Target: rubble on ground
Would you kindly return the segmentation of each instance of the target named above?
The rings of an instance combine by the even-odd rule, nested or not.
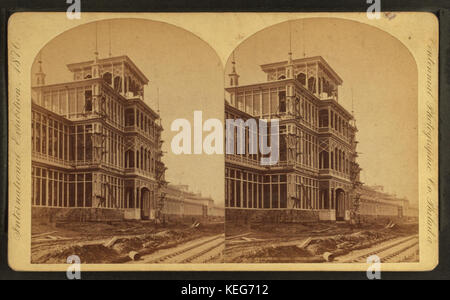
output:
[[[137,259],[144,254],[149,254],[159,250],[177,246],[177,245],[200,237],[223,232],[223,224],[196,224],[195,228],[187,224],[162,227],[149,222],[126,222],[102,223],[96,223],[58,224],[52,227],[44,226],[36,226],[32,235],[32,244],[31,249],[32,263],[45,263],[49,264],[66,263],[67,257],[74,255],[80,256],[81,263],[111,263],[124,262]]]
[[[225,255],[226,262],[234,263],[241,262],[252,263],[261,262],[270,263],[295,262],[299,263],[306,262],[332,262],[336,256],[344,255],[352,251],[371,247],[377,244],[391,239],[416,233],[418,229],[417,224],[403,225],[390,222],[386,224],[371,224],[371,226],[354,226],[347,224],[320,223],[316,224],[284,224],[255,226],[249,229],[231,225],[226,226],[227,245]]]

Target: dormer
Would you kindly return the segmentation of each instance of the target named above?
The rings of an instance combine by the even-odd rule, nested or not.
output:
[[[338,94],[338,86],[342,85],[342,80],[339,76],[321,56],[312,57],[292,60],[290,63],[288,60],[279,62],[261,65],[261,69],[266,73],[268,82],[289,79],[288,74],[293,65],[294,78],[302,85],[312,93],[321,99],[333,99],[337,100]]]
[[[149,80],[147,78],[137,67],[128,56],[120,56],[116,57],[112,57],[70,64],[67,65],[68,69],[73,73],[73,80],[77,81],[100,77],[115,90],[123,96],[129,99],[135,98],[139,98],[143,99],[144,93],[144,86],[148,84]]]

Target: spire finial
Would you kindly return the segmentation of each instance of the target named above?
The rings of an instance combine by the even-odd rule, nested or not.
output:
[[[38,68],[38,72],[34,74],[35,79],[35,83],[33,83],[37,86],[41,86],[45,84],[45,79],[46,75],[43,71],[42,66],[42,50],[40,50],[38,56],[38,63],[39,67]]]
[[[291,59],[292,57],[292,36],[291,21],[289,21],[289,52],[288,54]]]
[[[158,115],[160,111],[159,102],[159,87],[157,87],[157,109]]]
[[[38,65],[39,63],[39,72],[41,73],[43,72],[42,67],[42,51],[40,51],[39,54]]]
[[[235,53],[233,50],[232,55],[232,71],[229,75],[230,77],[230,85],[233,86],[237,86],[238,84],[238,80],[239,76],[236,71]]]
[[[232,73],[236,73],[236,66],[235,57],[235,53],[233,50],[232,57]]]
[[[354,98],[353,95],[354,97],[353,91],[353,87],[351,90],[352,94],[352,116],[354,116]]]
[[[112,55],[111,39],[111,21],[108,22],[109,28],[109,57],[113,56]]]
[[[162,126],[162,120],[160,114],[160,110],[159,95],[159,87],[157,87],[157,113],[159,116],[159,125]]]
[[[303,57],[306,58],[306,44],[305,40],[306,42],[305,35],[305,23],[303,20],[302,25],[302,34],[303,50]]]
[[[98,59],[98,54],[99,56],[98,49],[98,22],[96,22],[95,35],[95,51],[94,53],[96,62]]]

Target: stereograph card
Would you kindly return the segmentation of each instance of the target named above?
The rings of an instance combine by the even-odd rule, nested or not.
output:
[[[292,271],[365,271],[372,263],[380,263],[383,271],[431,271],[438,263],[438,20],[433,14],[405,12],[381,13],[379,18],[369,18],[366,13],[82,13],[80,19],[69,19],[65,13],[29,13],[12,14],[8,27],[9,98],[9,265],[16,271],[65,271],[70,264],[81,263],[82,271],[218,270],[241,271],[273,270]]]

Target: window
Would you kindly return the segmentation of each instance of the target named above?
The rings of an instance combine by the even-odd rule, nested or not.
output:
[[[287,180],[286,175],[280,175],[280,208],[287,208]]]
[[[121,91],[122,93],[122,78],[120,76],[116,76],[114,79],[114,89],[115,91],[120,93]]]
[[[86,160],[88,161],[92,160],[92,149],[93,151],[92,142],[92,125],[86,125],[86,145],[85,149],[86,153]]]
[[[69,160],[71,161],[75,161],[75,151],[76,143],[75,128],[74,126],[70,126],[69,137]]]
[[[85,111],[88,112],[92,112],[92,90],[86,90],[85,93]]]
[[[46,118],[43,118],[42,127],[42,154],[46,154],[47,152],[47,133]]]
[[[269,114],[270,104],[269,95],[268,90],[264,90],[262,94],[262,109],[263,115],[267,115]]]
[[[76,111],[76,96],[75,91],[76,90],[73,89],[69,90],[69,113],[75,113]]]
[[[237,97],[237,108],[240,110],[244,110],[244,97],[243,93],[239,93]]]
[[[279,99],[279,111],[282,112],[286,112],[286,92],[284,91],[280,91],[278,95]]]
[[[256,116],[260,115],[261,110],[260,109],[260,95],[259,91],[256,95],[254,92],[253,97],[253,114]]]
[[[278,202],[279,198],[278,192],[279,188],[278,183],[278,175],[273,175],[272,178],[272,185],[271,183],[272,189],[272,208],[279,208]]]
[[[280,150],[279,148],[280,156],[280,161],[287,161],[287,156],[288,148],[287,150],[288,145],[287,144],[287,140],[288,136],[285,134],[280,134],[279,138]],[[286,132],[286,126],[284,125],[282,126],[280,126],[280,132]]]
[[[76,141],[77,145],[76,147],[77,153],[77,161],[84,161],[84,130],[83,126],[77,126],[77,137]]]
[[[245,111],[250,114],[254,113],[253,112],[253,104],[252,97],[251,93],[247,92],[245,94]]]
[[[270,176],[266,175],[265,177],[264,175],[264,188],[263,192],[264,197],[263,202],[264,200],[264,208],[269,208],[271,207],[270,202]]]
[[[270,110],[271,115],[277,114],[278,113],[279,103],[278,104],[277,90],[275,89],[271,89],[270,93],[271,111]]]
[[[125,126],[134,126],[134,109],[130,108],[125,110]]]
[[[58,91],[53,91],[52,94],[52,111],[57,113],[59,110],[59,98]]]
[[[36,150],[39,154],[41,151],[41,125],[39,121],[39,114],[38,116],[35,131],[36,146]]]
[[[306,75],[303,73],[299,73],[297,76],[297,80],[303,85],[307,84],[306,83]]]
[[[84,89],[82,88],[78,88],[77,91],[77,103],[76,112],[79,113],[84,111],[84,104],[85,106],[84,99]]]
[[[103,77],[104,81],[110,85],[112,84],[112,76],[110,72],[107,72],[103,74]]]
[[[319,113],[319,127],[328,127],[328,110],[320,110]]]

